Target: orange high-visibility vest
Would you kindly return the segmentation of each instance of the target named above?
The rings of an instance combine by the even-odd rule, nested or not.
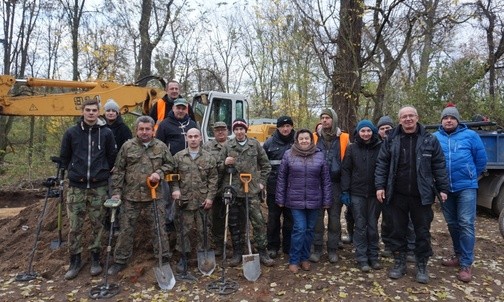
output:
[[[349,143],[349,134],[347,133],[342,132],[340,136],[340,154],[341,160],[343,160],[346,150],[347,147]]]
[[[164,100],[159,98],[156,104],[157,104],[157,120],[155,125],[154,126],[154,133],[156,132],[159,125],[163,120],[165,117],[166,104]]]

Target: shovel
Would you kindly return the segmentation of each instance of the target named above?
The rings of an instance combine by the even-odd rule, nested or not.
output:
[[[246,199],[245,201],[246,205],[246,238],[248,249],[249,255],[242,255],[242,260],[243,274],[247,280],[255,282],[259,277],[261,273],[260,263],[260,259],[259,254],[252,254],[252,251],[250,241],[250,231],[249,212],[248,185],[252,178],[252,174],[240,173],[240,179],[244,186],[244,190]]]
[[[162,290],[171,290],[175,285],[176,281],[172,270],[169,264],[162,264],[162,242],[161,238],[159,217],[157,207],[157,200],[156,189],[159,184],[159,182],[152,184],[148,177],[147,180],[147,185],[151,191],[151,195],[153,200],[153,209],[156,231],[157,229],[158,245],[158,267],[155,267],[154,270],[158,285]]]
[[[202,216],[203,226],[203,249],[205,250],[197,252],[198,267],[199,271],[205,276],[210,276],[215,269],[216,265],[215,256],[215,252],[212,250],[208,251],[208,226],[207,222],[208,218],[208,214],[205,209],[200,210],[200,215]]]

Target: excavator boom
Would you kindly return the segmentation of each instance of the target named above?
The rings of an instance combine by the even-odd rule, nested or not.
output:
[[[133,112],[139,108],[142,114],[147,114],[154,101],[164,96],[164,83],[160,82],[153,87],[145,87],[134,84],[123,85],[110,81],[97,81],[87,82],[56,80],[32,78],[18,80],[9,75],[2,75],[0,78],[0,115],[17,116],[77,116],[81,115],[81,106],[83,102],[89,99],[96,99],[103,104],[110,98],[114,99],[120,106],[121,113]],[[17,95],[10,93],[16,84],[31,87],[40,87],[71,88],[75,91],[62,93],[48,93],[33,95]],[[152,79],[158,79],[153,76]]]

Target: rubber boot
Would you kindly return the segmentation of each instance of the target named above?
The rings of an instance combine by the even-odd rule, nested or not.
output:
[[[65,274],[64,279],[69,280],[73,279],[77,276],[81,269],[83,265],[81,261],[81,254],[70,255],[70,265],[69,269]]]
[[[429,277],[427,269],[427,259],[419,259],[419,261],[417,261],[417,271],[415,279],[418,283],[427,284],[429,281]]]
[[[312,262],[316,263],[320,261],[320,259],[322,252],[322,246],[320,245],[314,245],[314,249],[310,256],[309,260]]]
[[[183,273],[185,268],[184,266],[185,266],[184,262],[187,263],[188,255],[188,253],[185,253],[185,256],[181,254],[179,261],[176,266],[176,271],[179,273]],[[184,260],[185,257],[185,262]]]
[[[395,253],[394,256],[394,266],[389,272],[388,276],[392,279],[398,279],[405,275],[406,273],[406,257],[405,253]]]
[[[260,262],[264,265],[268,267],[274,266],[275,262],[274,260],[270,258],[269,254],[266,249],[260,249],[259,252]]]
[[[100,264],[100,253],[98,252],[92,252],[91,256],[92,256],[91,260],[91,264],[90,271],[91,276],[96,276],[102,273],[102,268]]]
[[[338,260],[337,250],[335,249],[329,249],[328,254],[328,259],[330,263],[336,263]]]

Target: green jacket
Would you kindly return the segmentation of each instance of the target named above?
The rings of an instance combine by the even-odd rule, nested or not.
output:
[[[233,138],[226,144],[221,153],[219,163],[219,172],[224,174],[223,184],[228,185],[230,175],[226,173],[225,158],[229,156],[236,158],[236,162],[234,166],[237,171],[232,176],[232,185],[237,192],[237,197],[245,197],[244,187],[240,179],[239,174],[244,173],[248,173],[252,175],[252,179],[249,185],[249,196],[256,195],[261,191],[259,185],[260,184],[266,187],[267,178],[271,170],[271,166],[269,160],[265,151],[257,140],[252,138],[247,138],[247,141],[243,147]]]
[[[187,210],[197,210],[205,199],[214,200],[217,190],[218,173],[217,168],[217,162],[212,154],[201,148],[194,159],[191,156],[188,148],[187,148],[175,154],[174,158],[177,172],[180,176],[180,180],[171,183],[173,191],[180,190],[181,194],[181,201],[185,203],[187,202]]]
[[[115,164],[115,170],[112,176],[112,195],[120,194],[122,199],[126,199],[130,201],[143,202],[152,201],[151,191],[147,186],[147,179],[153,172],[157,172],[162,179],[175,169],[175,162],[167,146],[161,140],[153,139],[146,148],[138,138],[133,138],[124,143],[117,156]],[[161,197],[161,185],[158,186],[156,190],[158,200]]]

